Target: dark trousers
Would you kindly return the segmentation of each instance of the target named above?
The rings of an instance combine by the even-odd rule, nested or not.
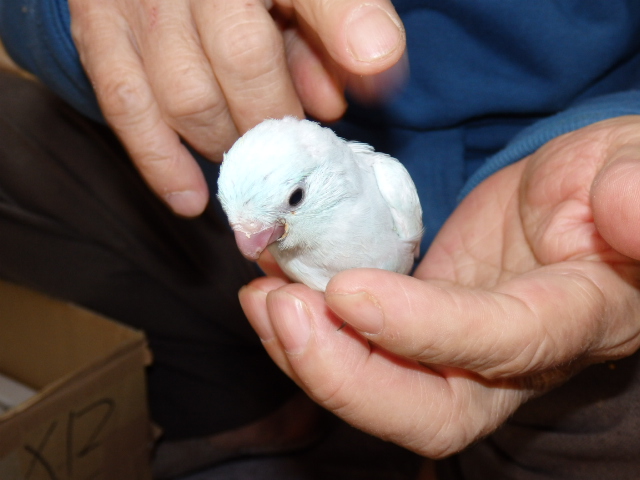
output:
[[[295,387],[268,358],[243,314],[237,298],[238,288],[256,276],[256,268],[241,257],[215,199],[203,216],[192,220],[176,217],[149,191],[118,142],[108,129],[82,117],[36,83],[0,71],[0,277],[76,303],[145,331],[155,360],[147,373],[152,417],[165,431],[168,439],[206,435],[233,428],[256,419],[277,408],[293,393]]]

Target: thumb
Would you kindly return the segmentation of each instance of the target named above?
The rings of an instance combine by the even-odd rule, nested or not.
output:
[[[543,381],[552,381],[557,374],[564,375],[560,365],[584,366],[584,362],[627,355],[637,347],[638,326],[628,321],[629,305],[636,305],[637,294],[634,287],[619,279],[617,273],[604,264],[597,262],[567,262],[541,268],[512,278],[491,289],[472,288],[448,283],[431,281],[373,269],[354,269],[341,272],[332,278],[326,288],[325,301],[334,313],[376,345],[401,357],[411,359],[430,366],[438,365],[472,371],[487,379],[530,377],[544,373]]]
[[[308,0],[299,0],[293,2],[297,14],[309,28],[313,30],[333,60],[348,72],[359,75],[373,75],[384,71],[397,63],[403,56],[406,41],[404,27],[390,0]]]
[[[615,155],[614,159],[601,170],[594,180],[591,190],[591,203],[595,224],[600,234],[607,243],[618,252],[626,256],[640,260],[640,147],[634,146],[626,146],[619,150]]]

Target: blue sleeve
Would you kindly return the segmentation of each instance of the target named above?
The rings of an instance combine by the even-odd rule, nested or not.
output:
[[[7,51],[14,61],[24,69],[32,73],[47,85],[50,89],[83,114],[97,121],[104,121],[90,82],[83,69],[76,49],[70,34],[70,15],[67,0],[0,0],[0,36]]]
[[[603,120],[626,115],[640,115],[640,90],[630,90],[591,99],[566,110],[544,119],[524,129],[517,135],[500,151],[488,159],[468,180],[459,195],[459,201],[463,198],[474,188],[490,175],[507,166],[520,160],[533,153],[549,141],[564,134]]]

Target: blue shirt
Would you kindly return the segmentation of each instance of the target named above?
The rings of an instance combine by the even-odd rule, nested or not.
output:
[[[332,127],[343,137],[364,141],[404,162],[418,188],[423,207],[426,232],[422,252],[426,250],[438,230],[463,196],[489,175],[529,154],[554,137],[597,121],[640,111],[640,37],[640,3],[636,0],[537,0],[533,2],[506,0],[397,0],[394,4],[407,30],[407,49],[411,72],[409,81],[395,97],[375,109],[352,103],[344,119]],[[70,34],[70,18],[66,0],[3,0],[0,4],[0,35],[13,60],[32,72],[60,96],[91,119],[103,120],[91,86],[82,68]],[[215,175],[210,175],[210,183],[215,183]]]

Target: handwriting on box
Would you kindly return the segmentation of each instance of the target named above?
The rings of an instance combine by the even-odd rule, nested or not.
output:
[[[23,445],[23,463],[24,480],[31,480],[96,479],[101,477],[102,458],[94,458],[102,454],[101,446],[105,439],[105,435],[116,410],[116,402],[110,398],[102,398],[77,410],[70,411],[65,417],[56,419],[45,425],[43,429],[32,434],[30,440]]]
[[[24,418],[20,423],[21,411],[14,418],[19,438],[15,438],[14,446],[0,460],[0,480],[128,480],[149,479],[148,462],[149,431],[144,428],[148,421],[142,391],[144,387],[141,371],[119,377],[119,382],[103,385],[93,393],[85,392],[83,400],[76,396],[75,401],[53,402],[39,410],[40,403],[29,408],[30,414],[25,424]],[[66,403],[66,408],[58,408]]]

